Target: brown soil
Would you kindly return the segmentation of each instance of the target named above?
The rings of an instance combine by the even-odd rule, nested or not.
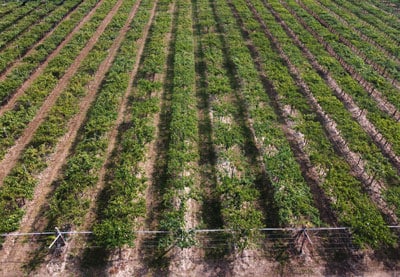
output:
[[[31,86],[34,81],[41,75],[51,60],[58,56],[61,51],[66,44],[70,42],[75,33],[86,23],[92,18],[98,8],[105,0],[100,0],[96,5],[79,23],[72,31],[71,33],[67,35],[61,43],[46,59],[33,73],[28,79],[24,81],[20,88],[16,90],[14,94],[9,98],[7,102],[4,106],[0,108],[0,117],[7,111],[11,110],[15,105],[19,97],[25,92],[27,88]],[[5,76],[1,78],[5,78]]]
[[[62,92],[67,86],[70,80],[77,71],[81,63],[95,45],[100,36],[104,31],[119,8],[122,4],[122,0],[119,0],[97,29],[94,34],[64,75],[59,81],[57,85],[46,99],[34,118],[27,126],[25,131],[10,149],[0,163],[0,186],[12,168],[13,168],[25,146],[29,143],[35,132],[40,125],[45,119],[48,113]],[[93,82],[88,85],[89,95],[80,103],[86,111],[89,108],[88,104],[92,101],[93,95],[96,91],[94,89],[95,83]],[[108,68],[112,61],[111,57],[108,57],[107,64],[103,63],[96,74],[95,79],[106,73],[100,71]],[[79,126],[80,121],[75,124]],[[82,118],[85,116],[80,113]],[[70,132],[74,129],[69,128]],[[76,119],[71,120],[75,121]]]
[[[42,206],[46,201],[46,197],[51,190],[50,186],[57,176],[62,165],[64,164],[70,148],[74,140],[90,106],[94,99],[102,81],[112,62],[122,41],[124,34],[120,34],[110,49],[108,57],[103,61],[95,75],[93,80],[88,86],[88,93],[81,102],[79,108],[79,113],[68,123],[68,133],[64,135],[57,146],[56,152],[51,156],[49,165],[46,169],[39,177],[39,183],[35,190],[33,201],[26,205],[26,212],[21,224],[19,232],[27,232],[33,227],[34,230],[41,230],[40,226],[35,226],[36,219]],[[4,244],[3,251],[8,251],[2,258],[1,262],[4,263],[3,270],[6,272],[20,272],[20,268],[11,263],[6,262],[16,260],[22,263],[27,261],[27,255],[30,248],[28,244],[24,244],[21,248],[14,245],[19,241],[9,237]],[[123,1],[119,0],[104,20],[91,40],[91,43],[81,52],[76,61],[82,61],[88,53],[118,10]],[[18,150],[20,153],[33,135],[34,131],[42,121],[45,116],[44,114],[39,117],[37,125],[34,125],[35,129],[29,127],[23,137],[26,142],[23,146],[17,142]],[[76,71],[80,63],[74,63],[75,67],[70,69],[65,75],[72,76]],[[61,90],[51,94],[60,94],[62,90],[67,84],[67,79],[56,87]],[[51,103],[46,102],[46,113],[55,102],[55,98]],[[18,157],[9,162],[15,164]],[[8,165],[10,171],[12,166]],[[41,222],[43,228],[45,223]]]
[[[7,75],[15,68],[20,65],[21,61],[26,57],[31,55],[39,45],[41,45],[47,38],[51,36],[54,32],[64,21],[68,20],[71,16],[78,8],[81,3],[80,4],[74,7],[69,11],[67,15],[66,15],[49,31],[38,41],[34,44],[30,46],[24,54],[16,59],[10,64],[8,66],[6,70],[0,74],[0,82],[6,79]],[[99,2],[97,2],[95,6],[95,7],[99,7]],[[80,21],[80,22],[84,21],[84,18]]]

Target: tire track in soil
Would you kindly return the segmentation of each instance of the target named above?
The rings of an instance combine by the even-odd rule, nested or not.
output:
[[[70,148],[74,142],[80,128],[93,101],[101,84],[116,55],[120,45],[125,36],[129,28],[129,23],[133,18],[139,5],[139,1],[133,8],[129,16],[129,20],[121,30],[110,49],[107,58],[101,64],[92,80],[87,87],[89,92],[79,104],[79,113],[72,118],[68,124],[68,132],[60,140],[55,151],[49,159],[49,165],[38,177],[39,183],[36,187],[33,199],[26,206],[26,211],[20,225],[19,232],[27,232],[32,229],[37,229],[37,217],[46,200],[46,198],[51,191],[51,185],[57,176],[69,153]],[[3,251],[9,250],[0,262],[7,266],[7,260],[19,261],[21,264],[25,261],[27,261],[29,249],[31,249],[31,245],[25,244],[20,247],[15,247],[15,243],[21,242],[17,239],[7,239],[3,245]],[[106,17],[97,31],[95,37],[93,37],[93,45],[104,31],[107,25],[109,24],[123,2],[123,0],[119,0]],[[40,223],[43,227],[45,224],[43,220]],[[90,51],[85,51],[86,55]],[[84,56],[78,60],[83,60]],[[78,67],[77,65],[75,71]]]
[[[113,254],[114,258],[112,258],[110,263],[107,267],[107,273],[111,275],[120,276],[142,276],[149,272],[149,268],[146,264],[144,256],[146,250],[143,249],[145,241],[145,234],[138,233],[135,243],[135,248],[126,248],[122,250],[121,257],[117,251]],[[147,220],[155,202],[154,195],[156,189],[154,184],[153,177],[155,173],[155,167],[157,154],[156,153],[157,142],[154,139],[148,146],[148,150],[144,162],[140,162],[139,168],[143,168],[148,180],[148,184],[145,191],[146,207],[147,214],[146,219],[142,219],[141,230],[145,229],[150,230]],[[166,82],[166,73],[155,75],[154,81]],[[160,122],[160,112],[154,116],[153,126],[159,126]],[[174,0],[170,6],[168,13],[172,15],[175,10],[176,3]],[[165,36],[166,45],[170,45],[172,34],[171,36],[171,31]],[[158,138],[160,131],[158,127],[155,130],[154,138]],[[130,80],[135,80],[138,68],[137,68],[136,72],[131,74]],[[164,92],[163,88],[155,97],[161,98]],[[132,91],[132,84],[131,82],[128,91]],[[163,72],[166,72],[167,64],[165,64]],[[149,28],[146,32],[146,39],[149,31]],[[122,125],[124,121],[122,120],[119,125]],[[159,107],[161,111],[161,100]],[[154,14],[156,13],[155,6],[154,8]],[[154,16],[152,10],[152,18]],[[168,47],[165,51],[169,51]]]
[[[64,39],[54,51],[48,56],[44,62],[39,65],[39,66],[21,86],[6,100],[6,104],[0,108],[0,117],[6,112],[12,109],[15,105],[18,99],[21,95],[25,93],[26,89],[31,86],[34,81],[40,76],[51,61],[59,54],[66,44],[70,42],[76,32],[82,28],[84,24],[88,22],[92,18],[96,11],[105,0],[100,0],[95,6],[79,23]],[[87,45],[91,44],[90,40]],[[74,60],[79,62],[79,59]],[[68,71],[64,74],[65,76]]]
[[[400,175],[400,159],[395,153],[391,144],[380,132],[375,126],[374,124],[369,121],[364,110],[359,108],[350,95],[345,92],[327,70],[320,65],[314,56],[300,40],[297,35],[293,32],[279,16],[270,6],[266,1],[262,1],[268,9],[275,18],[275,19],[283,28],[287,34],[299,48],[312,66],[329,87],[337,98],[341,101],[352,116],[353,120],[357,121],[359,124],[370,137],[381,151],[389,160],[399,173]],[[259,22],[265,30],[267,28],[265,23],[261,18],[257,11],[256,12],[253,7],[253,13]]]
[[[0,82],[4,81],[6,78],[8,74],[18,66],[25,57],[29,56],[35,51],[37,47],[43,43],[47,38],[51,36],[58,27],[64,22],[70,18],[72,14],[76,11],[83,2],[83,1],[71,8],[68,12],[57,24],[52,27],[50,31],[47,31],[45,35],[38,41],[34,44],[30,46],[29,47],[24,54],[21,55],[16,59],[9,64],[5,70],[4,69],[2,73],[0,73]],[[99,6],[99,2],[97,2],[95,6]],[[84,20],[82,20],[77,24],[79,24]]]
[[[363,61],[371,66],[375,70],[388,80],[392,85],[398,89],[400,89],[400,83],[392,76],[387,72],[385,68],[378,64],[374,61],[368,58],[369,57],[365,54],[347,39],[345,38],[338,32],[334,29],[327,23],[323,20],[313,11],[306,6],[302,1],[298,0],[297,3],[310,15],[316,20],[324,27],[333,34],[339,37],[339,42],[347,46],[355,54],[362,58]]]
[[[368,93],[378,104],[378,108],[384,112],[388,114],[398,122],[400,121],[400,114],[396,107],[387,100],[382,94],[382,92],[378,91],[373,84],[365,80],[361,75],[357,73],[354,67],[342,59],[335,51],[324,39],[324,38],[307,25],[307,23],[300,17],[296,13],[285,1],[279,1],[300,24],[320,43],[331,56],[335,58],[354,80],[356,80]]]
[[[14,145],[9,150],[2,161],[0,163],[0,187],[4,179],[9,173],[17,161],[22,151],[30,141],[40,124],[45,120],[46,116],[62,92],[67,86],[70,80],[77,71],[81,63],[95,45],[100,36],[108,25],[122,4],[123,0],[119,0],[117,3],[107,15],[88,42],[82,50],[64,75],[50,94],[46,99],[37,113],[35,117],[27,126],[24,132],[16,141]],[[96,83],[92,83],[88,85],[89,95],[96,92],[93,89]],[[97,80],[99,72],[93,77]],[[103,63],[100,68],[106,68]],[[108,57],[108,64],[112,60]],[[89,107],[84,106],[85,109]]]
[[[385,187],[384,183],[375,179],[375,177],[368,174],[361,156],[354,152],[350,149],[347,142],[341,135],[336,123],[322,108],[312,93],[305,81],[303,80],[299,71],[291,62],[289,58],[285,53],[276,38],[271,35],[265,25],[264,29],[266,36],[270,37],[280,56],[287,66],[290,73],[311,107],[317,115],[324,129],[336,152],[344,158],[351,168],[351,172],[363,185],[365,190],[373,201],[379,208],[384,215],[390,225],[398,225],[398,219],[394,212],[390,208],[384,200],[381,194]]]

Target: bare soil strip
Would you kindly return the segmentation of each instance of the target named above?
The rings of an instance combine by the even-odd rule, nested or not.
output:
[[[67,71],[47,98],[33,120],[29,123],[24,132],[14,145],[7,153],[4,158],[0,163],[0,186],[4,179],[9,173],[17,161],[22,151],[29,142],[40,125],[45,119],[47,114],[58,98],[61,93],[68,85],[69,81],[78,69],[81,63],[93,47],[120,7],[123,1],[119,0],[103,21],[87,44],[74,61]],[[96,82],[88,85],[89,94],[83,101],[81,104],[85,105],[86,100],[91,94],[96,92],[94,89]],[[94,77],[96,81],[98,78],[102,68],[108,69],[103,63]],[[112,59],[108,56],[108,63],[111,63]],[[86,110],[89,107],[83,106]]]
[[[49,31],[38,41],[34,44],[30,46],[24,54],[16,59],[10,64],[8,65],[7,69],[3,71],[0,75],[0,82],[6,79],[7,76],[14,68],[18,66],[23,59],[27,56],[31,55],[39,45],[41,45],[47,38],[51,36],[54,32],[64,21],[68,20],[71,16],[78,8],[82,3],[83,2],[81,2],[70,10],[67,15],[66,15]],[[97,2],[95,7],[99,7],[99,2]],[[81,25],[85,18],[83,18],[80,22]],[[72,32],[72,34],[75,30],[75,28]]]
[[[293,32],[279,16],[276,12],[271,9],[270,5],[266,4],[269,9],[277,21],[285,30],[288,35],[302,51],[305,56],[313,67],[334,93],[337,98],[344,104],[346,108],[351,114],[353,119],[357,121],[360,125],[371,138],[377,146],[381,149],[382,153],[386,156],[395,167],[400,175],[400,158],[395,153],[390,142],[386,140],[380,132],[368,119],[364,110],[359,108],[350,95],[345,92],[326,69],[319,64],[315,57],[300,40],[297,35]],[[254,12],[259,22],[265,28],[267,27],[255,10]]]
[[[339,41],[350,48],[356,55],[358,55],[368,64],[375,70],[387,79],[394,86],[398,89],[400,89],[400,83],[391,76],[385,69],[385,68],[368,58],[369,57],[351,43],[350,41],[345,38],[338,32],[334,29],[327,23],[323,20],[313,11],[308,8],[303,2],[299,1],[297,1],[304,10],[306,11],[313,17],[323,26],[326,28],[332,33],[338,36],[339,37]]]
[[[385,215],[389,222],[389,224],[398,225],[398,218],[385,201],[382,196],[382,191],[385,190],[385,186],[381,181],[377,180],[366,172],[366,168],[361,156],[354,152],[350,149],[346,140],[341,135],[336,123],[322,108],[314,96],[306,83],[302,78],[298,70],[291,62],[288,56],[284,52],[278,41],[272,35],[264,24],[263,28],[267,36],[270,37],[272,42],[279,52],[280,57],[284,60],[288,68],[296,83],[314,111],[318,116],[329,138],[335,149],[347,162],[350,166],[352,173],[356,178],[360,180],[364,186],[367,193]]]
[[[30,203],[26,205],[26,212],[24,217],[21,222],[21,226],[19,232],[28,232],[34,224],[36,218],[51,189],[51,184],[57,176],[61,167],[64,163],[71,147],[91,105],[102,82],[117,53],[119,47],[129,28],[129,24],[136,13],[139,3],[134,6],[129,16],[129,20],[121,30],[118,36],[109,50],[108,57],[103,61],[95,75],[92,82],[88,86],[88,93],[80,103],[79,108],[79,113],[68,123],[68,133],[64,135],[57,147],[56,151],[50,158],[50,163],[46,170],[42,172],[39,177],[39,183],[36,188],[33,199]],[[11,260],[26,261],[27,249],[23,250],[12,246],[18,241],[13,239],[7,239],[4,244],[4,249],[10,250],[1,261],[7,265],[6,261]],[[106,17],[107,21],[103,21],[106,27],[118,10],[124,0],[120,0],[114,7]],[[105,28],[100,31],[95,33],[100,36]]]
[[[15,105],[19,97],[25,92],[27,88],[31,86],[34,81],[41,75],[51,60],[53,60],[60,52],[66,44],[70,42],[75,33],[86,23],[92,18],[98,8],[105,0],[100,0],[96,5],[80,22],[73,30],[70,34],[67,35],[63,41],[47,58],[35,71],[21,86],[11,97],[4,106],[0,108],[0,117],[7,111],[11,110]],[[89,41],[84,49],[89,46],[93,44],[92,41]],[[81,60],[76,58],[75,62],[77,63]],[[70,67],[76,67],[75,63]],[[98,35],[95,35],[91,38],[93,39]]]

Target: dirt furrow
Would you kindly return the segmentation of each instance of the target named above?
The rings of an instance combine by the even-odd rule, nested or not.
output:
[[[18,66],[25,57],[29,56],[35,51],[37,47],[43,43],[47,38],[51,36],[58,27],[65,21],[69,19],[74,12],[79,6],[83,2],[80,2],[71,9],[59,22],[38,41],[34,44],[29,47],[23,55],[21,55],[17,58],[10,64],[7,67],[0,75],[0,82],[6,79],[7,75]],[[99,2],[95,5],[98,6]]]
[[[98,8],[105,0],[100,0],[96,5],[79,23],[71,32],[71,33],[67,35],[61,43],[46,59],[32,74],[28,79],[24,81],[24,82],[9,98],[4,106],[0,108],[0,117],[7,111],[11,110],[15,105],[19,97],[25,92],[27,88],[31,86],[36,79],[41,75],[49,63],[57,56],[67,43],[69,43],[76,32],[85,24],[92,18]],[[86,45],[89,46],[93,44],[90,40]],[[77,64],[81,59],[76,59]],[[76,67],[75,62],[70,68],[74,66]],[[86,51],[86,46],[82,51]],[[95,34],[92,39],[96,37]],[[67,71],[65,75],[69,72]]]
[[[345,92],[331,75],[329,71],[322,67],[318,62],[315,57],[300,40],[297,36],[271,7],[265,0],[264,3],[279,24],[283,27],[285,31],[288,35],[302,51],[305,56],[313,67],[334,93],[337,98],[344,104],[346,108],[351,114],[353,119],[357,121],[374,142],[381,150],[382,152],[396,168],[400,175],[400,158],[395,153],[390,142],[386,140],[377,128],[366,118],[367,111],[359,108],[350,95]],[[265,24],[258,14],[257,18],[262,25],[266,28]]]
[[[67,86],[70,80],[78,69],[81,63],[91,50],[122,4],[123,0],[119,0],[103,21],[82,51],[80,53],[64,75],[60,80],[57,85],[46,99],[35,117],[27,126],[24,132],[7,153],[4,158],[0,163],[0,185],[13,167],[17,161],[22,151],[29,142],[40,125],[45,119],[47,114],[58,98],[61,93]],[[100,70],[107,70],[113,58],[109,56],[105,62],[103,62],[95,76],[94,75],[95,81],[88,85],[89,95],[80,103],[87,105],[85,102],[91,102],[90,98],[92,94],[96,92],[95,87],[99,85],[97,80],[101,74],[106,74]],[[86,106],[82,107],[86,110],[90,107]],[[89,97],[89,101],[85,100]]]
[[[125,36],[129,28],[129,24],[136,13],[140,0],[133,8],[129,16],[129,20],[121,30],[110,49],[107,58],[101,64],[92,81],[88,86],[88,93],[80,103],[79,108],[79,112],[68,124],[68,132],[62,138],[58,144],[55,153],[49,159],[49,166],[39,175],[39,183],[36,188],[33,199],[30,203],[26,205],[26,212],[21,222],[21,226],[18,232],[27,232],[35,225],[36,218],[51,189],[51,184],[57,176],[69,153],[69,151],[85,118],[88,111],[104,78],[116,55],[120,45]],[[3,261],[10,260],[26,261],[26,255],[28,251],[24,251],[18,247],[13,247],[17,240],[12,239],[7,239],[4,244],[4,249],[9,249],[12,251],[5,255]],[[124,0],[119,0],[107,17],[106,16],[105,27],[109,23]],[[104,30],[97,32],[98,37]]]
[[[343,24],[349,29],[356,34],[363,40],[373,45],[379,49],[381,51],[388,57],[395,61],[398,64],[400,64],[400,59],[398,58],[383,47],[373,39],[367,36],[347,22],[346,20],[335,12],[330,9],[322,4],[321,2],[317,0],[315,3],[317,3],[320,7],[324,9],[331,15],[341,22]]]
[[[399,122],[400,120],[400,111],[383,96],[382,92],[378,91],[373,84],[365,80],[361,75],[357,73],[353,66],[350,65],[340,57],[330,45],[316,32],[308,26],[306,22],[293,11],[283,0],[279,2],[286,7],[286,8],[306,30],[316,38],[324,47],[327,52],[334,57],[349,74],[355,80],[360,84],[377,103],[378,108],[389,115],[394,119]]]
[[[366,172],[366,168],[361,156],[350,149],[347,142],[341,135],[336,123],[322,108],[306,83],[302,78],[299,71],[291,62],[289,58],[283,50],[279,42],[270,32],[266,25],[263,23],[264,34],[268,36],[276,48],[280,56],[285,62],[290,72],[301,91],[307,99],[310,105],[319,118],[328,136],[336,151],[342,156],[343,156],[351,168],[352,173],[361,181],[364,186],[366,191],[372,199],[386,216],[390,224],[397,225],[398,223],[398,219],[394,212],[389,207],[382,197],[382,191],[385,190],[385,186],[381,181],[377,180]]]
[[[386,71],[384,67],[378,64],[372,60],[368,58],[366,54],[365,54],[359,49],[352,44],[349,40],[345,38],[338,32],[327,23],[323,20],[313,11],[306,6],[302,1],[298,0],[297,1],[298,4],[313,17],[323,26],[329,30],[332,33],[338,36],[339,37],[339,41],[348,47],[356,54],[362,58],[364,62],[370,65],[375,70],[388,80],[392,85],[398,89],[400,89],[400,83],[395,79]]]

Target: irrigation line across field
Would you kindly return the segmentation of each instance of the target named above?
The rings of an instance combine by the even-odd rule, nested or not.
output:
[[[263,228],[257,230],[259,231],[322,231],[345,230],[351,230],[351,227],[317,227],[313,228]],[[59,232],[32,232],[30,233],[6,233],[0,234],[0,237],[15,236],[26,236],[49,235],[55,235]],[[188,231],[195,233],[200,233],[231,232],[238,231],[240,230],[228,229],[193,229]],[[163,234],[170,233],[173,231],[153,230],[138,230],[134,233],[143,234]],[[93,231],[62,231],[58,233],[64,235],[76,235],[89,234],[93,234]],[[388,226],[388,228],[393,229],[400,229],[400,226]]]

